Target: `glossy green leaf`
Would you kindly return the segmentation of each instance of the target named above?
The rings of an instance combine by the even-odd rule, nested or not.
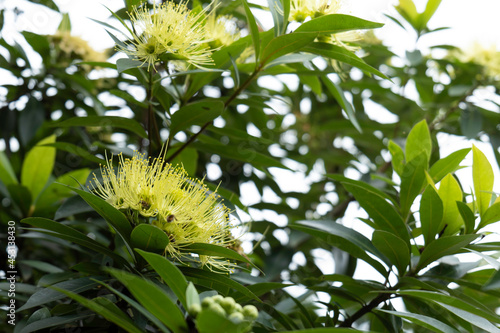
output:
[[[95,315],[91,313],[85,312],[79,314],[63,316],[54,316],[41,319],[32,322],[28,321],[26,326],[23,327],[22,330],[19,330],[20,333],[25,333],[38,331],[49,328],[56,327],[60,327],[65,324],[73,323]]]
[[[459,167],[459,165],[470,151],[470,147],[465,149],[462,149],[454,152],[444,158],[442,158],[435,162],[430,169],[429,172],[434,182],[436,183],[443,179],[447,174],[455,172]]]
[[[0,181],[5,185],[16,184],[19,182],[18,181],[11,164],[9,160],[5,154],[4,151],[0,151]]]
[[[138,248],[146,251],[159,252],[163,253],[170,242],[168,235],[162,230],[155,225],[145,224],[138,224],[132,231],[130,238],[132,247]]]
[[[184,247],[185,251],[193,252],[201,255],[205,255],[225,258],[226,259],[231,259],[247,263],[247,264],[254,265],[249,260],[235,251],[231,249],[224,247],[212,244],[202,243],[194,243]]]
[[[303,48],[303,52],[308,52],[343,62],[352,66],[360,69],[364,71],[378,76],[384,79],[389,79],[388,77],[376,69],[369,65],[363,60],[357,56],[352,52],[348,50],[343,47],[331,44],[318,42],[315,42]],[[308,23],[304,23],[303,26]]]
[[[65,198],[75,195],[69,186],[77,186],[80,184],[85,184],[90,172],[90,169],[86,168],[81,169],[76,169],[66,173],[60,176],[53,182],[42,191],[36,203],[37,208],[40,207],[44,207],[52,205],[56,203],[61,203]]]
[[[111,225],[120,233],[125,240],[129,240],[132,231],[132,227],[130,223],[124,214],[99,197],[91,193],[79,189],[73,188],[73,190],[79,195],[93,208]]]
[[[44,145],[45,146],[53,147],[70,153],[70,154],[78,156],[83,158],[89,161],[103,165],[106,165],[106,161],[97,157],[90,153],[89,153],[88,149],[83,148],[79,146],[70,143],[62,142],[57,142],[53,143]]]
[[[491,192],[493,188],[494,176],[492,168],[489,162],[484,154],[477,148],[473,145],[472,149],[473,153],[473,164],[472,168],[473,174],[474,190],[476,201],[480,216],[483,217],[484,214],[489,206],[491,198]]]
[[[400,277],[404,274],[410,262],[410,250],[406,242],[397,236],[393,234],[386,231],[378,230],[374,230],[372,237],[372,242],[375,247],[388,258],[391,262],[398,270]]]
[[[208,333],[243,333],[248,332],[248,328],[252,325],[248,321],[244,321],[240,322],[230,320],[229,318],[209,309],[206,309],[199,314],[196,319],[196,327],[199,332]]]
[[[283,4],[281,0],[268,0],[268,5],[270,13],[271,13],[274,25],[274,36],[277,37],[285,33],[288,21],[288,17],[284,17],[285,13]]]
[[[360,205],[368,214],[371,219],[375,222],[377,229],[387,231],[396,235],[402,239],[407,244],[409,244],[409,235],[407,227],[402,218],[396,210],[394,206],[387,202],[385,198],[381,196],[369,186],[361,182],[351,183],[342,182],[343,186],[354,196]]]
[[[338,85],[327,77],[323,76],[321,79],[329,91],[333,96],[342,108],[347,114],[349,120],[356,129],[362,134],[362,130],[356,118],[354,109],[350,102],[345,98],[344,92],[339,85]]]
[[[134,133],[143,138],[147,138],[147,134],[143,127],[139,123],[133,119],[115,116],[87,116],[85,117],[74,117],[60,122],[56,122],[51,124],[52,127],[63,127],[61,128],[80,126],[105,127],[112,127],[124,129],[128,130]]]
[[[423,153],[427,160],[427,164],[430,159],[431,154],[432,150],[432,143],[430,134],[429,129],[425,120],[422,120],[414,126],[408,135],[406,142],[405,152],[406,160],[409,162],[418,157]]]
[[[198,150],[191,148],[186,148],[170,162],[173,165],[181,165],[186,171],[189,175],[193,177],[196,175],[196,171],[198,164]],[[169,151],[174,151],[178,148],[171,147]],[[168,152],[167,157],[168,159]]]
[[[32,217],[21,220],[23,221],[20,222],[29,224],[37,228],[40,228],[39,232],[44,232],[50,235],[81,245],[90,249],[108,256],[122,265],[129,265],[126,260],[104,246],[77,230],[65,225],[45,218],[36,217]]]
[[[37,131],[44,122],[45,114],[44,105],[35,98],[31,97],[28,101],[25,108],[21,113],[19,117],[19,122],[18,126],[19,132],[19,137],[22,145],[26,147],[35,135]]]
[[[495,202],[494,204],[487,208],[482,217],[479,225],[479,229],[489,224],[500,221],[500,202]]]
[[[143,331],[133,323],[131,319],[115,305],[111,303],[115,307],[106,306],[100,303],[98,299],[91,300],[85,297],[79,295],[70,291],[63,289],[59,287],[52,287],[56,290],[64,294],[86,307],[98,314],[102,316],[107,320],[112,322],[122,328],[128,332],[135,332],[139,333]],[[111,302],[105,298],[107,302]]]
[[[172,115],[170,129],[170,136],[172,137],[178,132],[187,129],[193,125],[203,125],[211,121],[220,116],[224,109],[224,103],[216,100],[203,100],[198,102],[186,105],[181,108]]]
[[[253,14],[251,11],[249,6],[246,0],[240,0],[243,5],[247,19],[248,26],[253,43],[253,45],[255,53],[256,61],[255,59],[256,64],[259,61],[258,57],[260,53],[260,44],[259,29]]]
[[[410,213],[411,207],[415,199],[421,192],[426,184],[426,174],[425,172],[427,161],[425,154],[423,152],[404,165],[401,177],[400,203],[402,216],[406,219]]]
[[[15,204],[21,211],[24,216],[29,216],[32,208],[32,197],[30,192],[28,188],[22,185],[18,184],[11,184],[7,186],[10,197]]]
[[[80,196],[74,195],[76,196],[66,199],[56,212],[54,216],[54,220],[59,220],[77,214],[94,211]]]
[[[123,283],[136,299],[142,305],[162,322],[166,326],[171,329],[173,333],[183,333],[188,330],[186,322],[182,313],[180,310],[164,290],[152,282],[130,273],[114,269],[109,269],[109,272],[122,283]]]
[[[136,68],[140,68],[144,64],[142,61],[125,58],[121,58],[116,61],[116,67],[118,72],[121,73],[129,69]]]
[[[414,27],[418,27],[418,19],[419,15],[413,0],[400,0],[398,5],[394,7],[396,8],[396,9],[402,17]]]
[[[299,26],[295,31],[295,33],[306,33],[333,34],[345,31],[353,30],[370,29],[380,28],[384,24],[364,20],[353,16],[342,14],[332,14],[328,15],[324,15],[306,22]]]
[[[43,288],[36,291],[28,300],[23,306],[17,309],[18,311],[22,311],[51,302],[62,299],[66,296],[60,292],[50,288]],[[55,284],[51,286],[76,293],[80,293],[94,288],[99,284],[87,277],[81,278],[65,281]]]
[[[445,333],[459,333],[459,331],[440,321],[434,318],[427,316],[419,314],[408,312],[391,311],[387,310],[377,309],[377,311],[383,312],[403,318],[409,321],[427,329],[431,330],[432,332]]]
[[[465,233],[468,234],[473,233],[475,229],[475,215],[467,204],[461,201],[456,202],[458,210],[464,222],[465,228]]]
[[[500,324],[500,317],[490,310],[484,307],[479,307],[475,304],[469,303],[461,299],[441,293],[421,290],[402,290],[397,292],[399,295],[415,297],[420,299],[438,304],[459,315],[465,314],[473,315],[475,319],[482,318],[490,322],[490,326],[488,328],[492,327],[491,323],[495,323]],[[500,331],[498,328],[489,332],[496,332]],[[459,309],[461,313],[454,312]],[[465,319],[469,321],[468,318],[463,318]]]
[[[443,217],[443,203],[439,195],[436,191],[432,185],[428,185],[422,195],[420,203],[420,217],[422,232],[426,246],[436,239],[435,238],[439,231]]]
[[[454,177],[449,173],[441,182],[438,192],[443,204],[443,218],[440,226],[439,227],[439,233],[444,229],[444,235],[452,235],[458,231],[464,224],[456,203],[458,201],[462,201],[462,192],[460,186]]]
[[[52,172],[54,166],[56,153],[56,149],[49,147],[43,147],[44,144],[54,143],[56,139],[56,135],[51,135],[41,141],[27,153],[22,166],[21,177],[21,184],[28,188],[30,191],[33,199],[36,199],[38,195],[42,190],[46,184]]]
[[[295,224],[289,226],[292,228],[304,232],[321,239],[334,246],[348,253],[357,258],[364,260],[384,276],[388,273],[382,264],[367,254],[369,252],[380,258],[385,259],[384,255],[374,246],[368,238],[354,230],[346,227],[333,221],[300,221]]]
[[[186,308],[189,309],[192,305],[196,305],[196,304],[200,305],[201,303],[199,295],[193,283],[189,281],[189,283],[186,290]]]
[[[298,34],[290,33],[292,34],[287,34],[276,37],[267,44],[262,51],[261,60],[261,65],[268,63],[275,59],[302,49],[304,47],[309,44],[314,40],[316,36],[314,33],[304,34]]]
[[[422,29],[426,27],[428,25],[427,24],[438,8],[441,2],[441,0],[428,0],[427,3],[426,7],[423,13],[421,15],[420,13],[419,22],[420,26]]]
[[[175,265],[169,260],[163,256],[155,253],[151,253],[137,249],[136,250],[151,266],[159,275],[163,280],[170,288],[178,298],[185,308],[187,309],[188,303],[187,305],[185,294],[188,283],[186,279],[177,266]]]
[[[354,330],[351,328],[311,328],[309,329],[303,329],[287,331],[283,331],[283,332],[296,333],[347,333],[360,332],[371,333],[369,332],[375,333],[372,331],[362,331]]]
[[[427,246],[425,248],[421,255],[415,270],[418,272],[419,270],[424,268],[431,263],[445,256],[457,253],[459,250],[468,245],[474,240],[481,236],[476,234],[468,235],[447,236],[436,239]]]
[[[195,279],[194,283],[218,290],[221,294],[227,294],[228,289],[233,289],[239,292],[253,300],[261,302],[260,299],[247,288],[241,284],[221,274],[216,273],[209,271],[194,268],[190,267],[179,267],[181,271],[185,275],[191,278],[191,279]],[[226,292],[223,292],[225,288]]]
[[[134,308],[138,311],[158,327],[162,332],[166,333],[170,333],[170,332],[160,320],[153,315],[142,306],[134,300],[107,284],[103,282],[100,282],[101,286],[102,285],[115,294],[131,305]]]
[[[58,32],[66,33],[70,33],[71,31],[71,26],[70,17],[68,13],[62,13],[62,18],[60,23],[57,29]]]
[[[396,173],[401,177],[403,171],[405,158],[403,149],[397,144],[393,141],[389,139],[388,148],[391,154],[392,159],[391,162],[393,168]]]

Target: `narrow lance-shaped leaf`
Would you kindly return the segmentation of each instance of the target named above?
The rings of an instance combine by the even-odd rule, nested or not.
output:
[[[252,39],[255,53],[256,60],[256,64],[258,61],[258,57],[260,53],[260,45],[259,30],[255,19],[246,0],[240,0],[243,4],[245,12],[247,19],[247,21]]]
[[[438,231],[444,235],[452,235],[458,231],[463,225],[463,220],[456,204],[457,201],[462,201],[462,192],[460,186],[454,177],[450,173],[441,181],[438,193],[443,203],[443,219]]]
[[[355,128],[361,133],[363,132],[356,118],[354,109],[350,102],[345,98],[344,92],[340,87],[327,77],[323,75],[322,80],[325,85],[330,92],[337,101],[342,108],[346,113],[350,121]]]
[[[430,244],[434,239],[439,230],[443,216],[443,203],[440,197],[432,185],[428,185],[425,190],[422,196],[420,203],[420,216],[422,232],[426,245]]]
[[[401,176],[403,172],[404,162],[404,153],[402,148],[392,140],[389,140],[388,147],[389,150],[391,154],[392,160],[391,159],[392,166],[395,172],[400,176]]]
[[[433,164],[429,171],[429,175],[430,174],[434,182],[438,182],[448,174],[456,171],[459,167],[459,165],[470,151],[470,148],[467,148],[456,151],[445,157],[440,159]]]
[[[375,230],[372,236],[372,241],[375,247],[387,257],[391,262],[398,270],[400,277],[406,272],[407,267],[410,262],[410,250],[406,243],[402,239],[395,235],[387,231]]]
[[[473,152],[473,164],[472,168],[473,174],[474,190],[477,204],[480,215],[482,217],[487,209],[490,203],[491,197],[491,192],[493,188],[494,176],[492,168],[489,162],[486,157],[477,147],[473,146],[472,148]]]
[[[426,169],[427,159],[423,151],[419,155],[404,165],[401,177],[400,203],[401,209],[401,213],[404,219],[407,220],[410,213],[411,207],[415,199],[421,192],[426,184],[427,179],[425,169]]]
[[[408,135],[406,142],[405,155],[406,153],[406,160],[409,162],[420,155],[423,151],[425,157],[427,158],[427,164],[430,159],[432,148],[432,143],[430,134],[429,129],[425,120],[422,120],[414,126]]]

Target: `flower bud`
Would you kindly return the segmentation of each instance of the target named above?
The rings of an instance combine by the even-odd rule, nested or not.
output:
[[[200,305],[201,304],[191,304],[188,309],[188,314],[194,318],[200,313],[202,309]]]
[[[252,305],[247,305],[243,307],[243,309],[242,313],[246,319],[253,320],[257,319],[258,315],[258,311],[256,307]]]
[[[234,308],[236,304],[235,300],[231,297],[225,297],[224,299],[219,302],[219,303],[225,311],[229,314],[233,313],[234,309]]]

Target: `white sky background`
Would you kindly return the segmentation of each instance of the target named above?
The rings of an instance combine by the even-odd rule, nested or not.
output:
[[[475,0],[473,4],[470,0],[444,0],[429,24],[430,29],[446,26],[451,29],[430,34],[421,38],[418,46],[425,48],[431,45],[450,44],[466,48],[478,42],[486,47],[493,45],[500,49],[500,21],[498,17],[500,10],[500,0]],[[106,22],[109,17],[109,12],[103,5],[115,10],[123,6],[123,0],[55,0],[61,11],[70,13],[72,33],[85,39],[97,50],[113,47],[114,43],[101,26],[90,20],[90,18]],[[376,34],[398,54],[414,48],[414,35],[409,34],[383,15],[383,13],[398,17],[397,11],[391,7],[399,1],[393,0],[345,0],[347,13],[370,20],[385,23],[384,27],[376,30]],[[54,12],[21,0],[0,0],[0,8],[2,4],[9,8],[18,7],[25,10],[25,15],[13,26],[12,17],[6,17],[4,35],[7,39],[12,32],[26,30],[41,34],[53,34],[60,22],[60,15]],[[300,175],[288,173],[274,173],[285,190],[307,191],[306,179]],[[440,135],[442,157],[463,147],[471,147],[472,140],[458,140],[445,135]],[[354,205],[351,205],[344,220],[345,224],[361,232],[365,230],[364,224],[356,219],[361,215]],[[477,145],[488,157],[494,166],[496,182],[495,190],[499,192],[500,174],[496,166],[491,148],[485,144]],[[457,172],[466,190],[472,186],[471,175],[471,167]],[[255,202],[251,188],[247,188],[241,201],[248,203]],[[427,0],[415,0],[417,7],[420,12],[424,9]],[[329,261],[325,268],[325,273],[333,273],[333,263]],[[266,5],[266,0],[256,0],[256,2]],[[463,164],[471,166],[471,158]],[[374,109],[375,117],[379,111]]]

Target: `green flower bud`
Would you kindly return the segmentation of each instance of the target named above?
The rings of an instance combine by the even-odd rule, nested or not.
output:
[[[253,320],[257,319],[258,315],[258,311],[256,307],[252,305],[247,305],[243,307],[243,311],[242,312],[245,318],[250,319],[248,320]]]
[[[200,313],[202,309],[200,305],[201,304],[191,304],[188,309],[188,314],[194,318]]]
[[[220,303],[224,298],[224,297],[220,295],[216,295],[212,297],[212,300],[215,302],[220,304]]]
[[[233,313],[234,309],[234,308],[236,304],[235,300],[231,297],[225,297],[224,299],[219,302],[219,303],[225,311],[229,314]]]
[[[226,313],[224,309],[217,303],[213,303],[209,306],[208,310],[210,310],[214,312],[219,314],[224,317],[226,316]]]
[[[243,308],[242,307],[239,303],[235,303],[234,307],[233,312],[242,312]]]
[[[213,299],[211,297],[207,297],[203,299],[201,303],[203,309],[207,309],[206,308],[210,307],[210,305],[214,303]]]
[[[230,320],[236,324],[237,324],[245,320],[245,319],[242,313],[238,312],[234,312],[230,314],[228,318]]]

